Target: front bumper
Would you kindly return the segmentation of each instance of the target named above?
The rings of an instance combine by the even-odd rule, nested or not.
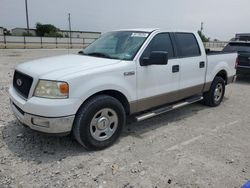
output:
[[[41,132],[47,133],[58,134],[65,134],[71,132],[72,127],[75,116],[74,115],[70,116],[62,117],[57,117],[53,118],[49,117],[43,117],[27,113],[26,113],[23,111],[11,101],[10,100],[11,106],[11,108],[16,118],[23,124],[34,130]]]
[[[9,95],[11,103],[11,107],[15,115],[20,122],[26,125],[32,129],[35,130],[46,133],[60,134],[64,134],[70,132],[72,128],[75,115],[79,107],[82,103],[81,99],[72,98],[68,99],[49,99],[34,97],[27,99],[22,98],[15,90],[12,85],[9,90]]]

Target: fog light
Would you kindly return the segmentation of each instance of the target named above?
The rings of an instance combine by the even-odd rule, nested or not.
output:
[[[47,121],[41,118],[31,118],[31,120],[32,124],[37,126],[49,128],[49,123],[50,125],[49,121]]]

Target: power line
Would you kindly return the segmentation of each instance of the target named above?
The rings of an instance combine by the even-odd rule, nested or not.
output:
[[[26,16],[27,28],[27,32],[29,35],[29,20],[28,11],[28,7],[27,0],[25,0]]]
[[[69,26],[69,30],[70,44],[72,48],[72,42],[71,29],[71,15],[69,12],[68,16]]]

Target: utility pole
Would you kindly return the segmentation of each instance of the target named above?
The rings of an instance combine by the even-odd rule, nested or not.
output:
[[[69,12],[68,16],[69,26],[69,31],[70,43],[71,49],[72,47],[72,42],[71,29],[71,16]]]
[[[200,28],[201,34],[203,34],[204,24],[205,23],[201,22],[201,30]]]
[[[29,23],[28,10],[27,0],[25,0],[26,16],[27,26],[27,32],[29,36]]]

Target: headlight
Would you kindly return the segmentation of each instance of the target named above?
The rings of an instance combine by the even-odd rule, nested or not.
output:
[[[68,98],[69,91],[69,87],[67,83],[65,82],[57,81],[39,80],[39,81],[36,87],[34,94],[34,96],[46,98],[60,98],[58,99],[64,98]]]

